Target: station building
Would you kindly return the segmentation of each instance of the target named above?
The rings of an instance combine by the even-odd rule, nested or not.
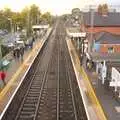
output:
[[[102,15],[97,12],[92,12],[94,13],[90,12],[84,12],[83,14],[84,22],[83,20],[84,27],[86,32],[89,33],[93,32],[94,33],[101,32],[105,31],[103,32],[107,32],[115,34],[120,34],[120,13],[118,12],[111,12],[104,15]],[[91,23],[93,26],[94,27],[91,27]]]

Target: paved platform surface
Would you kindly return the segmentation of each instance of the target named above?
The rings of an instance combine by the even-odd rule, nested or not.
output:
[[[106,116],[104,114],[103,109],[102,109],[98,99],[97,98],[91,85],[90,82],[87,77],[85,73],[82,68],[81,66],[80,68],[80,62],[78,56],[74,47],[71,41],[72,40],[67,39],[67,42],[68,46],[72,61],[76,75],[77,80],[81,94],[84,101],[83,100],[85,107],[88,118],[88,120],[107,120]]]
[[[36,40],[33,46],[33,49],[29,49],[26,51],[25,51],[23,63],[21,60],[13,59],[12,59],[12,63],[11,61],[10,66],[8,70],[7,69],[7,73],[6,80],[5,80],[7,84],[6,85],[3,89],[0,94],[0,112],[1,114],[7,104],[12,95],[19,84],[22,78],[31,64],[31,63],[35,57],[38,51],[40,50],[49,34],[51,32],[52,28],[51,28],[47,31],[46,35],[41,38],[36,39]],[[12,57],[12,55],[9,57],[11,57],[10,60]]]
[[[101,82],[103,81],[97,79],[96,75],[94,73],[96,72],[92,71],[88,71],[85,66],[85,61],[86,61],[85,57],[83,61],[84,65],[83,66],[85,70],[87,75],[93,86],[96,93],[98,99],[99,99],[101,106],[102,104],[102,108],[103,108],[106,115],[108,119],[109,120],[120,120],[120,103],[119,103],[116,101],[114,96],[113,95],[112,91],[104,86],[104,84],[103,86]]]
[[[84,57],[83,63],[83,67],[82,67],[85,72],[86,75],[83,75],[87,77],[85,78],[88,79],[92,88],[93,88],[93,92],[94,91],[96,96],[98,100],[99,101],[94,100],[94,96],[92,99],[93,94],[92,97],[90,92],[92,91],[89,91],[90,96],[89,94],[90,97],[91,95],[91,101],[95,101],[99,103],[105,115],[108,120],[120,120],[120,103],[118,103],[113,95],[112,91],[104,86],[105,85],[102,85],[101,81],[97,79],[97,76],[94,70],[92,71],[88,71],[85,66],[85,62],[86,60]],[[96,105],[98,103],[95,103],[95,107]],[[87,83],[86,81],[85,84]],[[77,55],[78,57],[78,54]]]

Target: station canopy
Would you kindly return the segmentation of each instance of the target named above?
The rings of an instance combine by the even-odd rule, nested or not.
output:
[[[68,29],[67,30],[67,34],[71,37],[81,37],[85,38],[86,37],[86,33],[85,32],[81,32],[79,28],[70,28]]]
[[[81,33],[70,33],[68,34],[72,37],[86,37],[86,33],[79,32]]]
[[[22,44],[25,42],[23,41],[18,40],[19,41],[15,41],[17,42],[15,43]]]
[[[32,29],[48,29],[49,28],[49,24],[47,25],[34,25],[33,24]]]

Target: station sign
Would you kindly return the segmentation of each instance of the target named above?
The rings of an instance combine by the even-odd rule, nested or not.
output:
[[[112,80],[111,79],[110,85],[111,87],[115,87],[115,91],[117,91],[117,87],[120,87],[120,73],[117,69],[113,67],[112,70],[111,76]]]

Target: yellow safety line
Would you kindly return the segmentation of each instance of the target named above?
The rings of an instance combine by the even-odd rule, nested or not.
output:
[[[89,95],[92,101],[92,103],[96,104],[96,107],[97,111],[96,111],[98,115],[101,120],[107,120],[106,116],[102,107],[102,106],[99,101],[94,91],[89,79],[83,67],[80,69],[82,70],[81,73],[83,75],[83,79],[84,77],[86,81],[87,79],[87,81],[90,91],[88,91],[88,95]],[[101,113],[101,114],[100,115],[100,113]],[[102,116],[101,117],[101,115],[102,115]]]
[[[87,72],[85,72],[83,67],[79,67],[79,69],[77,66],[77,70],[80,72],[84,79],[82,79],[86,82],[85,83],[87,82],[87,88],[89,88],[88,94],[93,104],[95,104],[95,108],[97,113],[97,117],[98,116],[100,120],[107,120],[106,116],[103,109],[102,108],[102,107],[94,91],[89,79],[86,73]],[[78,66],[80,66],[80,62],[79,58],[77,54],[75,54],[75,57],[78,64]],[[75,49],[72,43],[70,42],[72,41],[69,42],[74,50],[75,50]]]
[[[18,69],[16,72],[9,81],[8,83],[1,92],[0,95],[0,100],[2,100],[5,95],[9,90],[13,84],[17,79],[20,74],[24,68],[27,62],[29,61],[30,57],[31,57],[35,54],[33,54],[37,48],[42,44],[40,42],[39,45],[37,43],[34,49],[33,47],[33,49],[29,54],[27,58],[23,63]]]

